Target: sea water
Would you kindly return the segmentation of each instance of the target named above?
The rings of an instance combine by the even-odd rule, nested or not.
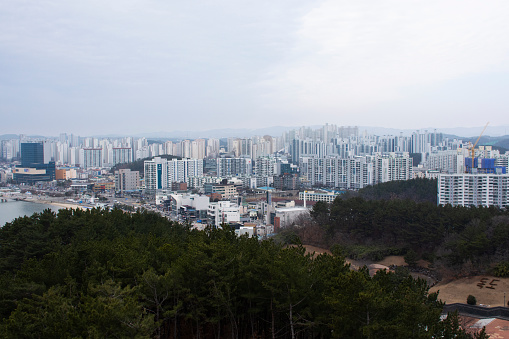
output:
[[[56,212],[63,207],[46,204],[36,203],[32,202],[20,201],[9,200],[6,202],[0,202],[0,227],[4,226],[6,222],[10,222],[16,218],[26,216],[30,216],[35,213],[40,213],[46,209],[50,209]]]

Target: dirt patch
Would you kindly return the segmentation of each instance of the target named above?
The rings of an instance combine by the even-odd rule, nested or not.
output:
[[[358,260],[349,258],[345,258],[346,262],[351,265],[351,268],[356,270],[364,266],[368,266],[373,264],[377,264],[386,266],[395,265],[405,265],[403,257],[395,256],[390,256],[381,261],[376,262],[368,260]],[[330,250],[309,245],[302,245],[306,249],[306,253],[314,253],[314,258],[318,255],[323,253],[332,254]]]
[[[432,286],[436,283],[436,279],[433,278],[426,274],[422,273],[414,272],[410,272],[410,275],[415,279],[419,279],[417,278],[424,279],[428,284],[428,286]]]
[[[441,282],[430,289],[430,292],[440,291],[438,298],[447,303],[466,303],[468,295],[476,296],[477,304],[490,305],[491,307],[500,306],[504,306],[504,292],[509,292],[509,278],[499,278],[491,276],[474,276],[446,282]],[[509,300],[509,293],[508,293],[505,300],[506,304]]]
[[[371,264],[368,266],[369,274],[372,278],[379,270],[385,270],[390,271],[390,269],[388,266],[379,264]]]
[[[404,259],[403,256],[389,256],[380,261],[376,262],[378,264],[388,266],[394,265],[399,266],[405,266],[406,264]]]
[[[314,258],[320,254],[326,253],[332,255],[331,251],[326,249],[313,246],[309,245],[304,245],[302,246],[306,249],[306,253],[312,253]],[[366,260],[356,260],[348,258],[345,258],[346,263],[350,264],[352,269],[356,270],[365,265],[368,266],[368,265],[374,263]]]
[[[509,299],[509,278],[499,278],[491,276],[475,276],[473,277],[463,278],[447,282],[440,282],[430,289],[430,293],[439,291],[439,299],[447,303],[465,303],[468,295],[476,296],[477,304],[489,305],[492,307],[504,305],[504,292],[507,292],[505,301],[507,306]],[[389,256],[380,261],[375,262],[367,260],[357,260],[346,258],[346,262],[351,264],[352,269],[357,269],[365,265],[368,266],[374,264],[388,266],[395,265],[402,266],[406,265],[403,256]],[[332,254],[329,250],[309,245],[304,245],[307,253],[315,253],[315,256],[324,253]],[[420,278],[425,279],[431,286],[436,281],[424,273],[410,272],[414,278]],[[427,268],[429,263],[422,260],[417,263],[421,267]]]
[[[309,245],[304,245],[302,246],[306,249],[306,253],[314,253],[314,256],[316,256],[320,254],[326,253],[331,255],[332,254],[329,250],[313,246]]]
[[[378,269],[389,269],[392,265],[399,266],[406,266],[406,264],[403,256],[388,256],[382,260],[376,262],[368,260],[357,260],[349,258],[345,258],[346,263],[350,264],[352,269],[357,270],[363,266],[367,266],[370,270],[370,274],[374,274]],[[314,257],[320,254],[324,253],[331,254],[329,250],[309,245],[302,245],[306,249],[306,253],[314,253]],[[424,273],[414,272],[409,273],[415,278],[420,278],[426,280],[430,286],[434,284],[437,281]],[[418,261],[418,266],[426,268],[428,267],[429,263],[423,260]]]

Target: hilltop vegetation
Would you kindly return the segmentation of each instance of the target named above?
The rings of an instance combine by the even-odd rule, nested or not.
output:
[[[285,247],[274,242],[236,236],[232,229],[208,229],[204,231],[195,231],[151,213],[128,214],[115,209],[110,212],[96,209],[87,211],[75,210],[60,210],[57,215],[48,210],[30,217],[19,218],[0,229],[0,333],[7,338],[33,337],[42,338],[126,337],[149,338],[401,338],[473,338],[461,330],[454,315],[444,322],[439,321],[442,305],[435,294],[429,294],[425,281],[413,279],[403,272],[389,273],[381,272],[371,278],[366,270],[352,271],[339,253],[314,257],[305,254],[303,246]]]
[[[454,275],[492,273],[501,276],[509,276],[509,212],[495,207],[463,207],[439,206],[431,202],[426,202],[436,195],[436,180],[435,187],[428,195],[425,190],[434,182],[429,180],[418,180],[409,182],[397,182],[380,185],[361,190],[357,196],[349,196],[337,199],[331,204],[320,202],[315,204],[311,213],[312,221],[303,228],[292,230],[305,243],[327,248],[337,246],[349,257],[379,260],[388,255],[404,255],[408,253],[413,260],[424,259],[429,261],[444,272]],[[407,199],[413,196],[417,198]]]
[[[371,185],[363,188],[356,192],[349,192],[341,199],[346,199],[354,197],[360,197],[366,200],[410,200],[416,202],[429,202],[437,205],[437,179],[416,179],[401,181],[392,181],[375,185]]]

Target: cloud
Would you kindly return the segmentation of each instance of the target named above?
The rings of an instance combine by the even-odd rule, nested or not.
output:
[[[509,7],[506,1],[390,1],[325,1],[302,17],[300,28],[296,34],[296,42],[289,56],[274,68],[272,77],[268,77],[263,84],[272,88],[272,96],[283,107],[291,104],[296,110],[321,112],[344,111],[354,112],[370,109],[381,103],[396,101],[403,97],[406,88],[414,86],[433,86],[460,77],[483,72],[504,71],[509,70],[509,23],[506,19]]]
[[[440,102],[433,98],[434,93],[463,79],[491,79],[477,75],[508,71],[509,41],[509,24],[503,14],[508,13],[509,3],[496,0],[484,3],[466,0],[396,1],[261,0],[240,2],[231,0],[205,1],[112,0],[107,1],[5,0],[0,8],[0,112],[4,115],[25,115],[30,122],[43,113],[49,124],[33,124],[32,129],[53,129],[56,133],[77,126],[59,117],[63,115],[85,117],[89,122],[88,133],[93,134],[94,120],[113,121],[111,133],[135,128],[150,131],[157,120],[159,129],[192,123],[193,128],[233,127],[333,123],[362,125],[365,121],[409,124],[412,118],[403,116],[416,101],[421,112],[431,107],[436,110],[437,119],[422,124],[433,125],[445,111],[439,107],[450,96],[443,94]],[[15,120],[4,119],[1,128],[7,133],[18,124]],[[502,102],[498,95],[489,97],[493,107]],[[376,120],[381,111],[390,115],[390,119]],[[446,102],[447,110],[454,110],[455,102]],[[493,86],[491,93],[500,93],[501,85]],[[475,86],[463,86],[470,91],[475,91]],[[470,104],[466,97],[462,108]],[[509,108],[506,102],[498,109]],[[429,99],[429,106],[421,104]]]
[[[2,3],[0,11],[0,68],[4,68],[0,86],[7,89],[0,94],[1,107],[6,113],[31,115],[44,114],[53,122],[52,128],[65,128],[61,119],[56,119],[63,114],[86,116],[88,120],[102,119],[109,115],[118,118],[115,128],[126,128],[121,124],[142,114],[147,118],[139,123],[140,128],[151,129],[153,120],[174,125],[188,123],[187,114],[195,114],[195,128],[210,127],[209,115],[219,115],[221,122],[211,119],[211,123],[237,122],[238,112],[253,113],[256,102],[253,86],[268,67],[286,52],[291,42],[288,38],[297,27],[296,17],[305,12],[302,8],[307,1],[282,1],[275,4],[270,1],[244,2],[229,1],[205,2],[172,2],[125,0],[96,1],[29,0],[9,1]],[[15,121],[4,120],[3,128],[8,129],[15,125]],[[32,128],[51,128],[38,124]]]

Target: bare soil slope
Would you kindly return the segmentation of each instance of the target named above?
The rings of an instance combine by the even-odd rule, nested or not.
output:
[[[357,269],[364,266],[364,265],[368,266],[372,264],[378,264],[387,266],[394,265],[406,265],[402,256],[389,256],[380,261],[376,262],[371,261],[367,260],[358,260],[347,258],[345,259],[347,263],[351,264],[353,269]],[[314,253],[315,256],[324,253],[332,254],[329,250],[309,245],[303,245],[307,253]]]
[[[446,282],[440,282],[429,290],[433,292],[439,291],[439,299],[447,303],[466,303],[467,295],[472,295],[476,297],[478,304],[488,305],[492,307],[504,305],[504,292],[508,293],[505,300],[506,306],[509,301],[509,278],[499,278],[492,276],[472,276],[474,277],[463,278]],[[378,264],[387,266],[394,265],[402,266],[406,264],[402,256],[389,256],[380,261],[376,262],[361,260],[346,259],[347,263],[350,263],[353,269],[357,269],[365,265]],[[331,252],[325,249],[313,246],[304,245],[307,252],[318,254]],[[419,277],[427,280],[430,284],[434,281],[422,274],[412,273],[413,277]],[[428,263],[421,261],[418,266],[426,267]]]
[[[331,254],[331,251],[330,251],[326,249],[321,248],[309,245],[304,245],[302,246],[306,249],[306,253],[315,253],[315,256],[324,253]]]

